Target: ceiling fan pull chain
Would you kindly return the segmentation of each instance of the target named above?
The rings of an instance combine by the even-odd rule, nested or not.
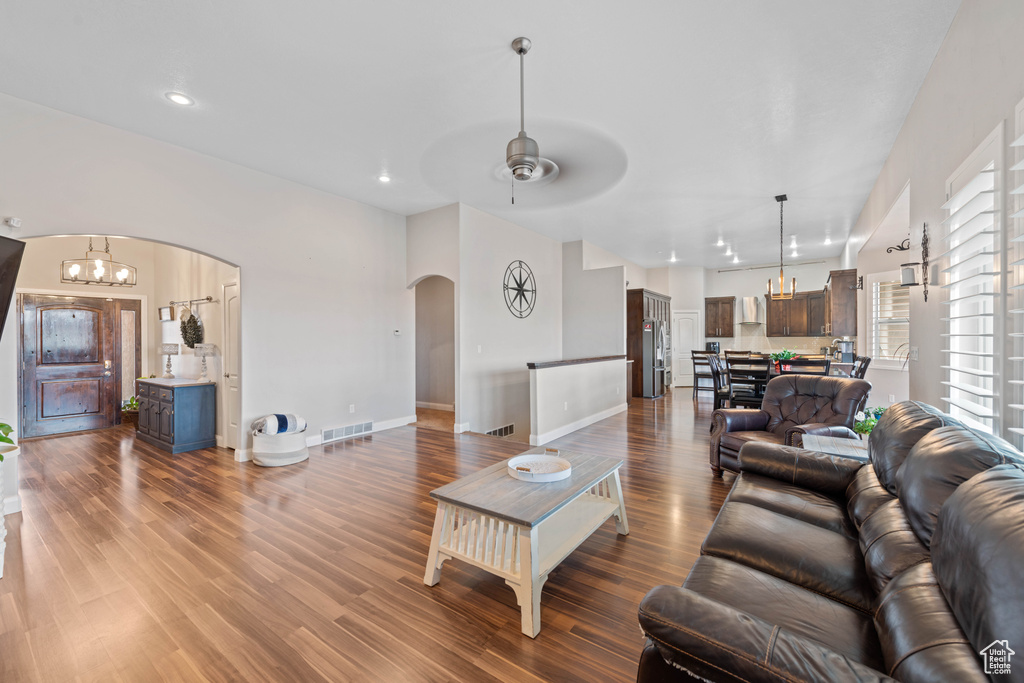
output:
[[[515,180],[514,177],[511,179],[512,187],[511,198],[513,206],[515,202],[514,197]]]

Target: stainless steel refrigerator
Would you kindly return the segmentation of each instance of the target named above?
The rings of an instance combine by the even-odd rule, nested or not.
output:
[[[643,335],[641,364],[643,381],[643,398],[657,398],[664,394],[666,366],[666,337],[662,322],[654,319],[645,319],[642,324],[642,331]]]

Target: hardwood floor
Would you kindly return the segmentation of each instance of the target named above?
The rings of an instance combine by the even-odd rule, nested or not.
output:
[[[172,456],[137,440],[127,428],[25,443],[21,457],[23,512],[9,517],[5,576],[0,581],[0,680],[5,681],[492,681],[634,681],[642,641],[637,621],[637,603],[653,585],[681,584],[733,480],[713,480],[706,455],[711,401],[702,399],[696,412],[688,388],[658,401],[636,399],[626,412],[553,442],[560,447],[623,457],[622,478],[631,534],[620,538],[611,519],[552,572],[543,590],[541,633],[534,641],[520,633],[520,615],[513,592],[498,578],[457,561],[446,562],[439,585],[427,588],[422,581],[435,508],[428,491],[525,449],[522,444],[487,437],[460,435],[410,426],[314,449],[308,462],[273,470],[233,461],[231,450],[211,449]]]

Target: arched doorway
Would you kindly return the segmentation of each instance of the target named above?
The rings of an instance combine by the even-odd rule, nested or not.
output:
[[[454,282],[446,277],[435,275],[420,279],[414,286],[416,317],[416,409],[418,426],[454,431],[457,388],[456,359],[455,292]]]
[[[238,360],[240,353],[238,291],[240,276],[239,267],[204,254],[160,242],[110,236],[110,252],[117,260],[136,267],[139,279],[134,287],[101,286],[61,282],[61,261],[81,257],[87,248],[90,236],[28,237],[16,288],[19,305],[17,327],[19,382],[19,436],[23,438],[115,426],[121,422],[120,409],[123,402],[135,394],[137,377],[162,376],[168,357],[160,353],[166,343],[177,347],[178,354],[171,356],[171,373],[180,378],[199,378],[205,357],[182,340],[182,313],[195,316],[205,343],[213,345],[205,359],[207,377],[217,384],[216,445],[238,448],[240,414]],[[51,374],[42,382],[31,363]],[[95,380],[79,381],[94,368]],[[50,362],[43,362],[39,352],[49,352]],[[102,248],[104,236],[92,236]],[[68,360],[86,361],[77,368]],[[80,325],[83,316],[89,324]]]

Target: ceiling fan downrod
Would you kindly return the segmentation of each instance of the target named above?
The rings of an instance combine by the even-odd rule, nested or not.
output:
[[[523,36],[512,41],[511,47],[520,57],[520,112],[521,124],[519,134],[508,143],[506,153],[506,162],[508,167],[512,172],[513,180],[526,181],[530,180],[539,163],[539,147],[535,140],[527,136],[525,129],[525,95],[524,56],[532,46],[531,41]]]

